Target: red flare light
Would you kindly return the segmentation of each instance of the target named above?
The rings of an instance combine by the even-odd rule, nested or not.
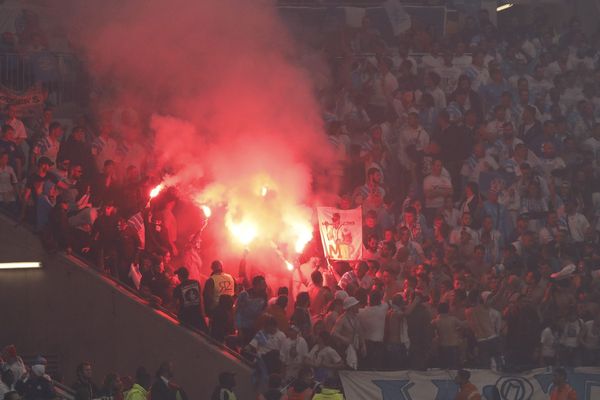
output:
[[[150,199],[152,199],[156,197],[164,188],[164,184],[162,183],[160,183],[151,190],[149,194]]]

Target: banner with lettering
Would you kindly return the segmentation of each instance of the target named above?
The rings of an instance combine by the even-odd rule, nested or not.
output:
[[[15,105],[21,112],[29,109],[33,107],[43,107],[44,105],[46,95],[41,87],[34,87],[24,92],[20,92],[14,91],[1,85],[0,86],[0,108],[4,108],[8,105]]]
[[[324,251],[327,258],[331,260],[359,260],[362,256],[362,208],[358,208],[349,210],[342,210],[331,207],[317,207],[317,211],[320,233]]]
[[[436,370],[423,372],[409,371],[382,372],[372,371],[341,371],[340,374],[345,394],[347,400],[367,399],[372,400],[419,400],[423,399],[442,400],[454,400],[458,392],[458,388],[454,381],[455,371],[448,371]],[[499,373],[489,370],[471,370],[471,382],[479,389],[482,399],[493,400],[497,399],[506,400],[547,400],[551,389],[553,375],[550,369],[542,368],[518,374]],[[589,400],[600,399],[600,368],[594,367],[587,367],[568,370],[568,383],[577,391],[577,400]]]

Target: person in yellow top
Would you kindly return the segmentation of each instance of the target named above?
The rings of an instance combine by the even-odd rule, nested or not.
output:
[[[567,383],[567,374],[565,368],[556,368],[553,372],[553,386],[550,392],[550,400],[577,400],[577,394],[575,390]]]
[[[340,386],[339,381],[336,377],[329,377],[325,379],[325,380],[322,388],[320,392],[316,393],[312,398],[312,400],[345,400],[345,398],[339,387]]]
[[[204,296],[205,313],[210,317],[212,316],[212,312],[219,302],[220,295],[228,295],[233,297],[235,294],[235,283],[234,279],[231,275],[224,272],[222,263],[218,260],[212,261],[211,268],[212,272],[211,275],[205,284],[203,296]]]
[[[149,389],[152,383],[152,376],[148,373],[144,367],[139,367],[136,372],[136,382],[130,390],[126,392],[125,400],[147,400],[149,395]]]

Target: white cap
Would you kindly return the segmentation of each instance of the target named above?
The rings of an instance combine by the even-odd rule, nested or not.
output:
[[[335,294],[335,299],[344,300],[349,297],[348,293],[346,291],[342,290],[338,290]]]
[[[359,302],[355,297],[350,297],[352,296],[345,298],[343,302],[343,306],[344,310],[347,310],[360,303]]]

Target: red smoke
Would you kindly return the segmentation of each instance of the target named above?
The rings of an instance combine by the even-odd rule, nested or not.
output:
[[[326,166],[329,157],[318,106],[309,74],[295,62],[299,57],[293,42],[280,22],[273,4],[268,1],[228,0],[188,1],[140,0],[113,1],[70,1],[68,25],[87,57],[97,87],[104,90],[92,100],[100,116],[106,108],[136,109],[142,120],[148,118],[148,126],[130,124],[127,134],[145,142],[150,131],[154,136],[154,164],[157,170],[168,166],[173,174],[166,183],[177,184],[181,190],[199,204],[227,204],[225,222],[231,232],[257,230],[256,246],[269,246],[271,240],[286,244],[292,250],[299,238],[306,238],[312,212],[305,206],[310,198],[311,170]],[[197,182],[207,176],[211,184],[200,192]],[[231,248],[235,240],[220,246]]]

